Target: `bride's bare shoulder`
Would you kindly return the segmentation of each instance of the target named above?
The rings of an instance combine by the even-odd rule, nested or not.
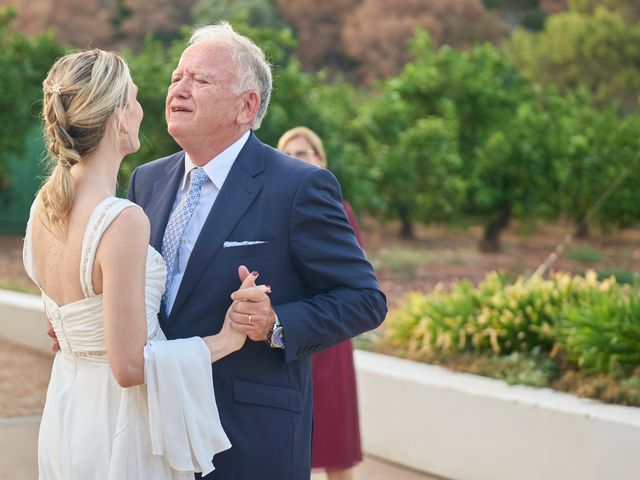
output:
[[[131,204],[128,208],[124,208],[115,218],[106,230],[102,238],[100,249],[103,254],[107,254],[120,255],[124,253],[134,253],[146,251],[149,243],[150,229],[150,223],[148,218],[142,209],[135,204]]]

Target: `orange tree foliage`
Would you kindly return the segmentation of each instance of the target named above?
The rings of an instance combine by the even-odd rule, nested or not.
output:
[[[412,37],[418,28],[426,29],[437,45],[447,44],[457,47],[466,48],[479,41],[497,41],[504,31],[495,15],[486,10],[481,0],[364,0],[356,10],[352,12],[346,20],[342,33],[342,38],[345,50],[350,56],[359,62],[363,77],[368,80],[397,74],[410,57],[407,41]]]

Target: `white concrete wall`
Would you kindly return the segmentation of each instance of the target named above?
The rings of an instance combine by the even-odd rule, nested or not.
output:
[[[33,348],[51,353],[52,340],[46,335],[47,323],[42,299],[38,296],[0,289],[0,336],[20,344]]]
[[[640,408],[606,405],[550,390],[508,385],[500,381],[477,376],[450,372],[442,368],[397,358],[359,351],[356,354],[363,447],[369,453],[416,469],[457,480],[640,480]]]

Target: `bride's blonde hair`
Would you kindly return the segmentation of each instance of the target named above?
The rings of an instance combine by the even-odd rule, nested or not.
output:
[[[74,196],[74,184],[70,169],[96,150],[105,133],[109,121],[117,121],[116,113],[127,106],[130,73],[125,60],[117,53],[95,49],[67,55],[56,60],[43,83],[44,100],[43,105],[44,130],[51,172],[39,192],[42,205],[41,218],[51,231],[62,238],[66,236],[67,222]]]

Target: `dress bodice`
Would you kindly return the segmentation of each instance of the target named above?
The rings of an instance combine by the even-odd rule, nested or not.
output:
[[[103,357],[107,354],[103,321],[102,295],[94,293],[92,285],[92,272],[96,251],[102,235],[117,216],[126,208],[140,208],[128,200],[113,197],[109,197],[98,204],[91,215],[84,234],[79,275],[85,298],[62,306],[57,304],[41,290],[47,316],[53,327],[62,351],[78,356],[88,356]],[[145,281],[145,297],[148,338],[152,340],[161,334],[157,315],[159,311],[161,298],[165,290],[166,268],[163,258],[156,250],[149,246],[147,251]],[[30,278],[40,287],[33,259],[32,248],[32,224],[37,198],[32,207],[25,238],[23,256],[25,268]]]

